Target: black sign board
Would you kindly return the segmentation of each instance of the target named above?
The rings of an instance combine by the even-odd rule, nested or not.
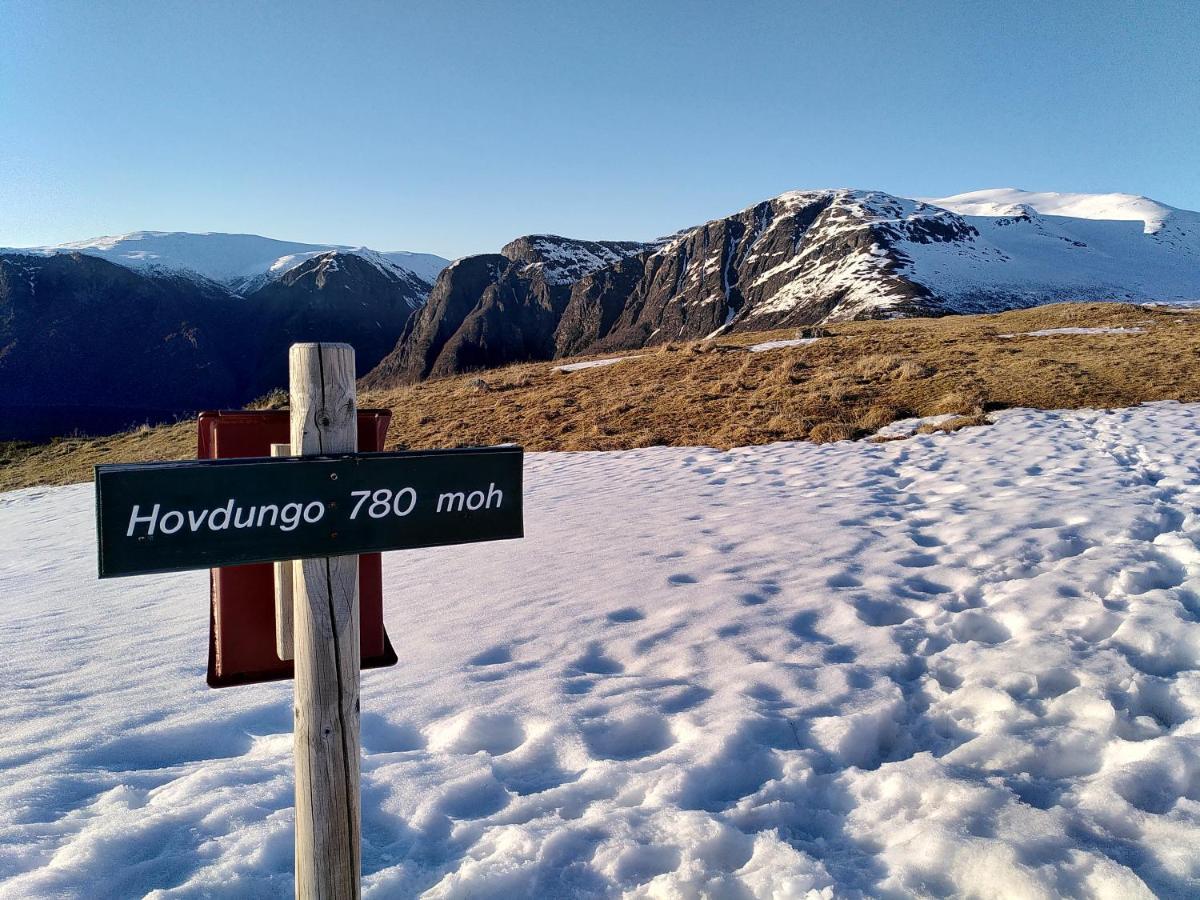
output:
[[[523,537],[522,492],[523,450],[517,446],[420,452],[365,453],[311,457],[209,460],[97,466],[95,473],[100,578],[516,538]]]

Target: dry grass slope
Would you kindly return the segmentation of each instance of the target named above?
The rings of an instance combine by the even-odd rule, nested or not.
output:
[[[829,441],[862,437],[899,418],[953,413],[957,417],[937,427],[946,430],[985,422],[988,410],[1020,406],[1043,408],[1114,407],[1165,399],[1200,402],[1200,312],[1119,304],[1063,304],[995,315],[851,323],[832,326],[813,344],[750,353],[744,348],[756,342],[792,338],[794,331],[736,335],[714,341],[661,346],[619,364],[567,373],[555,372],[553,363],[532,363],[361,395],[361,406],[388,406],[395,412],[388,448],[447,447],[516,442],[531,450],[609,450],[656,445],[707,445],[721,448],[783,440]],[[94,463],[194,457],[194,425],[182,424],[93,439],[68,439],[41,446],[0,445],[0,489],[89,480]],[[1078,326],[1141,328],[1143,333],[1027,336],[1022,332]]]

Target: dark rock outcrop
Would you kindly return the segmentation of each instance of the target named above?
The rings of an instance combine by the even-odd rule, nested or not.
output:
[[[260,393],[286,384],[287,352],[292,343],[317,340],[348,343],[355,347],[358,375],[365,375],[388,353],[414,312],[421,307],[432,286],[412,274],[370,254],[331,251],[305,261],[246,296],[246,307],[258,325],[257,364],[250,376],[252,388]]]
[[[252,348],[247,330],[235,323],[245,322],[244,303],[216,285],[183,278],[150,278],[100,259],[77,254],[47,256],[0,255],[0,438],[39,438],[76,431],[115,430],[146,419],[160,420],[174,413],[209,406],[226,406],[249,399],[241,362]]]
[[[787,194],[680,234],[654,252],[637,259],[641,276],[601,270],[575,286],[555,346],[560,355],[640,346],[671,340],[698,339],[719,331],[772,328],[834,320],[938,312],[930,292],[902,274],[903,258],[898,246],[904,241],[956,240],[974,231],[958,215],[922,206],[910,222],[895,224],[906,211],[892,206],[887,195],[826,191]]]
[[[526,360],[551,358],[555,351],[555,334],[571,294],[571,285],[592,270],[615,264],[647,247],[635,242],[577,241],[550,235],[533,235],[513,240],[498,254],[472,256],[454,262],[441,273],[424,307],[411,319],[392,352],[363,381],[367,387],[409,382]]]

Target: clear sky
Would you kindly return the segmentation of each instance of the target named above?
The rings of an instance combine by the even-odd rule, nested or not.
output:
[[[549,232],[588,238],[650,238],[730,212],[786,190],[825,187],[876,188],[908,196],[942,195],[987,187],[1141,193],[1173,205],[1200,210],[1200,2],[699,2],[462,2],[322,3],[0,0],[0,247],[52,243],[141,229],[250,232],[288,239],[462,255],[493,250],[520,233]]]

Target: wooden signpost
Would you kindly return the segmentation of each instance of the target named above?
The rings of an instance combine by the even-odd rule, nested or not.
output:
[[[507,447],[401,453],[357,453],[354,350],[345,344],[293,344],[289,357],[291,444],[272,446],[272,458],[96,466],[99,573],[101,578],[265,562],[275,563],[275,640],[280,660],[295,658],[294,742],[296,787],[296,896],[306,898],[355,898],[360,888],[359,695],[360,649],[358,553],[523,537],[521,448]]]
[[[291,560],[273,562],[275,611],[276,617],[276,653],[280,660],[292,660],[294,655],[293,582],[295,563]],[[291,444],[271,444],[271,457],[287,457],[291,455]]]

